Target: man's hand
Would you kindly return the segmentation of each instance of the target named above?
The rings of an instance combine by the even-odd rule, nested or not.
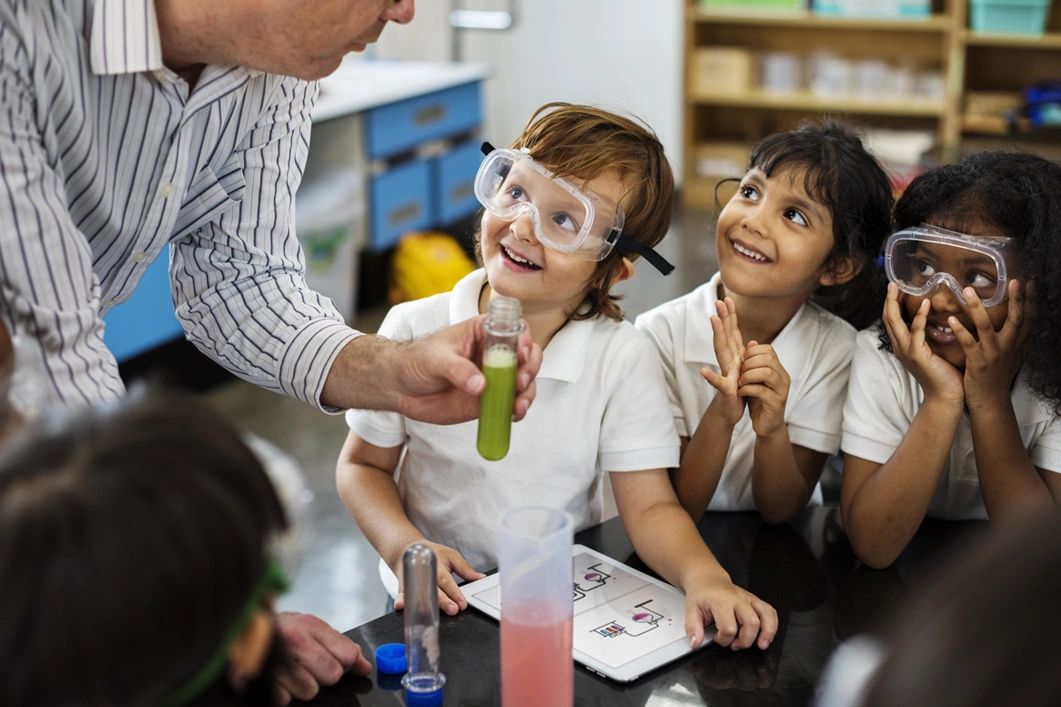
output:
[[[277,631],[286,648],[288,659],[277,675],[278,696],[281,704],[286,704],[293,698],[305,701],[314,698],[319,691],[321,685],[330,686],[338,682],[344,674],[351,671],[359,675],[368,675],[373,668],[362,655],[360,646],[318,618],[307,614],[284,612],[276,616]]]
[[[415,420],[437,424],[453,424],[477,419],[479,411],[479,398],[487,383],[479,367],[484,339],[482,315],[441,330],[427,337],[406,342],[396,342],[375,336],[361,336],[352,340],[339,352],[329,371],[320,399],[323,404],[335,407],[395,411]],[[524,417],[535,396],[534,380],[541,366],[542,353],[526,326],[517,343],[520,366],[517,375],[513,414],[516,422]]]

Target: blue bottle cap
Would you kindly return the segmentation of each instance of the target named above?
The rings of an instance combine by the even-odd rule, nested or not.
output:
[[[405,645],[402,643],[387,643],[379,646],[375,651],[376,668],[379,673],[392,674],[400,674],[406,672],[407,668],[407,661]]]

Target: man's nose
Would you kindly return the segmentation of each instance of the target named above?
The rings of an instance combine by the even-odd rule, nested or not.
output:
[[[412,20],[415,13],[415,0],[387,0],[387,6],[381,16],[381,19],[402,24],[408,23]]]

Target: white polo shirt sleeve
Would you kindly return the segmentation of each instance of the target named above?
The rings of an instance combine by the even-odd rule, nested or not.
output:
[[[662,307],[649,313],[638,317],[634,325],[646,334],[654,346],[660,365],[672,418],[677,434],[681,437],[692,437],[680,400],[678,378],[676,370],[677,361],[675,334],[672,329],[672,323],[666,316],[667,312]]]
[[[808,343],[811,348],[807,356],[808,365],[802,372],[799,394],[786,416],[790,443],[829,455],[835,454],[840,447],[842,431],[843,407],[847,390],[856,331],[840,319],[823,311],[821,334]]]
[[[1041,469],[1061,473],[1061,416],[1054,415],[1051,421],[1037,441],[1030,457],[1033,465]],[[1046,407],[1052,403],[1041,403]]]
[[[679,465],[679,439],[674,427],[671,406],[668,400],[662,367],[652,344],[644,334],[630,326],[626,326],[631,335],[618,346],[611,347],[615,353],[602,362],[608,377],[607,401],[601,424],[598,450],[600,469],[605,472],[618,472],[673,468]]]
[[[908,378],[912,378],[892,354],[880,350],[877,330],[875,326],[858,333],[851,365],[847,397],[843,410],[843,432],[841,446],[843,453],[881,464],[888,460],[900,444],[910,426],[917,407],[917,395],[916,382],[912,388]]]
[[[381,411],[350,409],[346,413],[346,421],[351,430],[365,441],[380,448],[391,448],[400,446],[406,442],[405,418],[401,413]],[[415,338],[404,313],[407,308],[406,304],[400,304],[391,308],[377,332],[380,337],[400,341]]]

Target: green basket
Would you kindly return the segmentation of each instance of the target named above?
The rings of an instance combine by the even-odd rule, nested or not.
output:
[[[748,11],[752,12],[793,11],[800,11],[807,8],[806,0],[699,0],[699,8],[704,11],[713,11],[718,10],[726,12]]]
[[[1003,33],[1040,34],[1044,32],[1050,8],[1051,0],[970,0],[970,24],[973,30],[978,32]]]

